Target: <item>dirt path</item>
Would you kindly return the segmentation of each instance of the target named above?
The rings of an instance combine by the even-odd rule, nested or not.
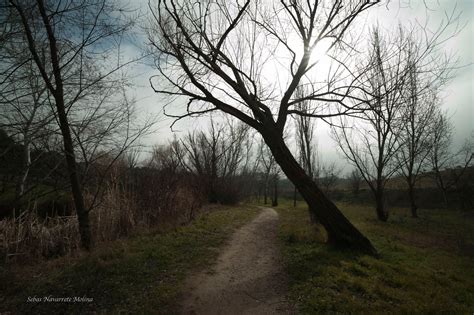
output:
[[[185,292],[189,292],[185,297],[182,310],[183,314],[287,314],[293,313],[286,300],[287,287],[285,274],[281,262],[277,241],[278,214],[272,208],[263,208],[261,213],[251,222],[235,232],[230,242],[220,255],[216,265],[212,268],[212,272],[207,271],[193,276],[189,279]]]

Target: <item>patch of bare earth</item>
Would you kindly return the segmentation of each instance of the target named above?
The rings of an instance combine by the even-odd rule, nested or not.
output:
[[[185,287],[185,294],[181,309],[183,314],[292,314],[293,312],[287,300],[287,282],[277,242],[278,214],[272,208],[263,208],[261,213],[251,222],[234,233],[230,242],[221,253],[216,264],[212,269],[192,276]]]

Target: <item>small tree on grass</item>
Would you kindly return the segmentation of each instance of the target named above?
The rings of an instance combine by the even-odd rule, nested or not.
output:
[[[441,191],[446,209],[449,205],[448,193],[462,178],[468,168],[474,160],[473,149],[473,142],[472,138],[463,145],[460,150],[454,151],[452,147],[452,139],[454,127],[445,112],[437,111],[434,121],[430,142],[431,149],[429,155],[429,164],[432,169],[432,175],[438,188]]]
[[[399,147],[397,140],[400,123],[400,113],[402,106],[402,94],[405,74],[403,66],[404,55],[403,53],[404,39],[400,34],[396,41],[383,36],[378,28],[374,28],[371,34],[369,56],[365,74],[367,78],[367,86],[368,95],[365,96],[374,110],[361,113],[363,119],[355,120],[341,119],[342,128],[333,128],[333,135],[343,153],[357,168],[374,195],[376,215],[380,221],[387,221],[389,215],[386,205],[385,189],[387,182],[397,170],[394,157]]]
[[[453,67],[450,57],[441,59],[439,49],[444,42],[457,34],[458,27],[452,33],[448,32],[449,26],[455,24],[457,17],[454,12],[443,21],[435,32],[428,32],[427,28],[407,28],[400,26],[394,36],[384,35],[377,26],[372,30],[368,63],[363,66],[367,71],[361,71],[366,78],[364,96],[371,105],[372,110],[361,113],[358,120],[341,119],[342,128],[333,128],[333,135],[346,157],[356,166],[374,195],[376,212],[378,219],[385,222],[390,214],[385,206],[386,200],[385,188],[387,183],[396,172],[402,173],[408,184],[412,215],[416,218],[415,185],[421,168],[430,149],[429,141],[436,104],[436,91],[446,82]]]
[[[398,135],[399,149],[396,155],[399,167],[399,172],[406,181],[412,217],[417,218],[416,187],[420,174],[432,149],[431,136],[436,133],[436,115],[439,110],[439,100],[438,95],[439,91],[450,79],[455,62],[449,57],[436,56],[436,45],[420,43],[414,36],[408,36],[404,50],[406,67],[405,82],[403,90],[403,106],[401,116],[402,123]]]

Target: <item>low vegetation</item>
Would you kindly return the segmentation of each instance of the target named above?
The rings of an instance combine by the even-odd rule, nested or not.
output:
[[[47,314],[77,312],[75,313],[96,312],[159,313],[168,314],[173,312],[185,277],[195,270],[204,268],[216,259],[220,248],[236,228],[251,220],[259,210],[254,207],[219,207],[198,216],[191,224],[158,232],[152,232],[113,242],[103,243],[91,254],[64,257],[34,265],[20,267],[16,265],[0,267],[0,282],[2,286],[0,297],[0,312]],[[43,302],[47,297],[58,298],[64,297],[93,298],[92,302],[61,303]],[[42,302],[30,302],[34,297]]]
[[[391,221],[384,223],[375,220],[371,207],[339,204],[345,215],[372,240],[379,252],[380,258],[332,250],[321,243],[325,235],[314,227],[309,227],[306,206],[301,202],[296,209],[287,202],[278,207],[281,222],[279,234],[290,279],[290,297],[298,306],[301,313],[330,312],[380,313],[401,312],[430,313],[434,312],[469,313],[474,310],[474,213],[450,210],[420,209],[420,219],[410,218],[408,208],[392,209]]]

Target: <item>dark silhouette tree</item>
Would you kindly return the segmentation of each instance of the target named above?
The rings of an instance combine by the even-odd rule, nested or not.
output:
[[[339,247],[349,247],[371,254],[377,253],[370,241],[351,224],[334,203],[330,201],[297,161],[285,142],[283,137],[289,115],[298,115],[324,119],[330,117],[349,114],[365,106],[366,102],[353,95],[357,88],[353,84],[355,80],[343,80],[340,76],[345,67],[338,67],[339,71],[320,86],[307,78],[311,69],[317,70],[317,61],[312,60],[312,52],[324,45],[331,51],[344,46],[344,36],[359,15],[377,3],[373,1],[321,1],[237,2],[220,0],[203,2],[183,2],[162,0],[149,5],[153,17],[148,34],[151,48],[155,55],[159,75],[151,78],[151,84],[155,91],[173,98],[183,96],[189,100],[183,112],[170,112],[167,106],[166,114],[179,120],[186,117],[194,117],[215,111],[221,111],[233,116],[255,129],[260,133],[285,175],[291,180],[308,204],[311,211],[327,232],[329,243]],[[301,112],[296,105],[304,101],[310,101],[315,104],[324,104],[317,110],[312,110],[308,113]],[[307,85],[308,94],[296,98],[295,91],[299,85]],[[282,75],[286,81],[278,90],[278,80]],[[158,84],[156,79],[164,80]]]
[[[121,40],[113,40],[121,37],[132,25],[131,19],[124,16],[126,10],[104,0],[86,2],[82,1],[55,2],[39,0],[26,2],[13,0],[3,1],[2,25],[10,26],[11,31],[7,32],[7,40],[24,49],[25,59],[12,62],[12,58],[6,57],[7,66],[2,68],[2,77],[7,78],[32,60],[37,72],[47,90],[61,134],[70,185],[79,223],[79,229],[81,236],[81,246],[86,249],[91,249],[92,243],[89,216],[90,209],[86,208],[84,201],[75,143],[74,129],[71,123],[71,111],[76,104],[100,101],[121,83],[120,78],[114,76],[126,63],[122,62],[118,48]],[[109,60],[107,64],[97,61]]]

